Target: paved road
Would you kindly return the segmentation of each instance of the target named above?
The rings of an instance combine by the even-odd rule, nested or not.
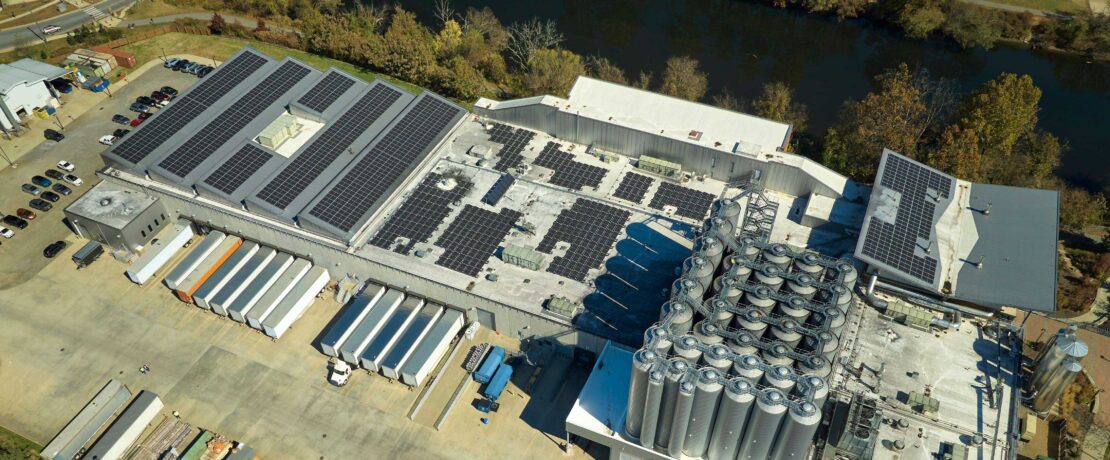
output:
[[[198,12],[196,13],[183,13],[156,17],[131,20],[126,18],[117,24],[117,27],[128,27],[133,24],[136,26],[156,24],[162,24],[171,23],[179,19],[194,19],[208,21],[212,19],[212,13],[206,13]],[[257,27],[257,20],[253,18],[226,14],[220,15],[228,22],[236,22],[250,29]],[[276,27],[267,23],[267,29],[279,32],[295,32],[293,29]]]
[[[40,28],[46,25],[58,25],[63,29],[54,36],[64,36],[65,32],[73,30],[84,24],[95,22],[94,14],[103,18],[110,11],[118,11],[134,2],[136,0],[106,0],[88,8],[80,9],[74,9],[62,15],[35,23],[0,31],[0,50],[5,50],[14,47],[41,42],[44,38]]]
[[[1034,15],[1043,17],[1064,18],[1070,18],[1070,15],[1056,12],[1037,9],[996,2],[988,0],[962,0],[962,1],[984,7],[996,9],[1016,13],[1028,12]]]

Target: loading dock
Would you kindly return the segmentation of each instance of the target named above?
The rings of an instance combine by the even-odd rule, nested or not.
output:
[[[188,276],[194,271],[205,258],[209,255],[226,239],[226,235],[221,232],[213,231],[203,238],[192,251],[187,254],[164,279],[164,283],[172,290],[177,290],[179,285],[183,283]]]
[[[255,277],[276,255],[276,250],[260,246],[257,252],[229,278],[223,287],[209,303],[211,309],[222,316],[227,316],[226,306],[237,298]]]
[[[381,362],[381,373],[388,378],[398,379],[400,375],[400,370],[405,361],[432,327],[443,312],[443,308],[435,304],[426,304],[415,316],[411,323],[404,330],[399,332],[397,341]]]
[[[191,224],[186,221],[182,220],[170,228],[164,230],[129,267],[125,273],[130,280],[142,286],[147,281],[171,259],[194,235]]]
[[[206,309],[211,309],[210,301],[216,297],[220,291],[241,267],[242,268],[259,249],[257,242],[245,241],[226,259],[222,262],[194,294],[193,299],[197,306]]]
[[[207,256],[195,268],[181,283],[175,293],[182,302],[192,303],[194,295],[222,264],[239,248],[243,241],[237,237],[231,237],[225,239]]]
[[[360,322],[370,309],[385,293],[386,289],[381,286],[371,285],[364,289],[362,293],[352,298],[347,307],[342,311],[326,334],[320,341],[321,350],[328,356],[339,357],[338,348],[344,343],[351,332],[352,326]]]
[[[291,326],[312,304],[316,297],[320,293],[330,280],[328,272],[321,267],[313,267],[297,284],[262,323],[262,329],[265,334],[275,339],[280,338]]]
[[[311,266],[310,262],[304,259],[296,259],[280,276],[278,280],[267,290],[245,316],[248,324],[255,329],[262,330],[262,323],[278,304],[290,291],[294,286],[308,271]]]
[[[281,275],[294,262],[294,256],[278,252],[259,272],[254,278],[227,307],[228,316],[238,322],[246,322],[246,315],[271,286],[279,280]]]
[[[364,351],[371,341],[381,330],[386,318],[391,314],[404,299],[404,293],[389,288],[384,295],[368,308],[369,310],[358,323],[350,327],[348,334],[339,348],[339,358],[357,367],[360,355]]]
[[[380,331],[360,357],[360,363],[362,367],[372,372],[378,372],[382,360],[397,340],[400,331],[408,325],[424,303],[423,299],[411,297],[403,302],[384,323]]]
[[[448,349],[451,343],[462,328],[464,319],[462,313],[448,307],[443,314],[405,362],[401,370],[401,382],[411,386],[420,386],[435,367]]]

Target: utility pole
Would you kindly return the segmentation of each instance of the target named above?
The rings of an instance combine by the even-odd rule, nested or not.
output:
[[[4,160],[8,163],[10,167],[14,168],[17,166],[10,158],[4,150],[2,146],[0,146],[0,156],[2,156]]]
[[[60,128],[64,131],[65,127],[62,123],[59,116],[58,115],[57,110],[54,115],[56,121]]]

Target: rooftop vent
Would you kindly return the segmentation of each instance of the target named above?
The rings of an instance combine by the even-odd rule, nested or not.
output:
[[[703,132],[695,130],[691,130],[688,135],[689,139],[693,140],[698,141],[700,140],[703,134]]]

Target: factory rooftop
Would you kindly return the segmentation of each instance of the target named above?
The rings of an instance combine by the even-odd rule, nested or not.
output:
[[[77,215],[92,219],[105,225],[121,228],[133,219],[155,203],[155,199],[149,195],[112,183],[104,182],[90,189],[80,200],[76,200],[68,206],[67,210]]]

